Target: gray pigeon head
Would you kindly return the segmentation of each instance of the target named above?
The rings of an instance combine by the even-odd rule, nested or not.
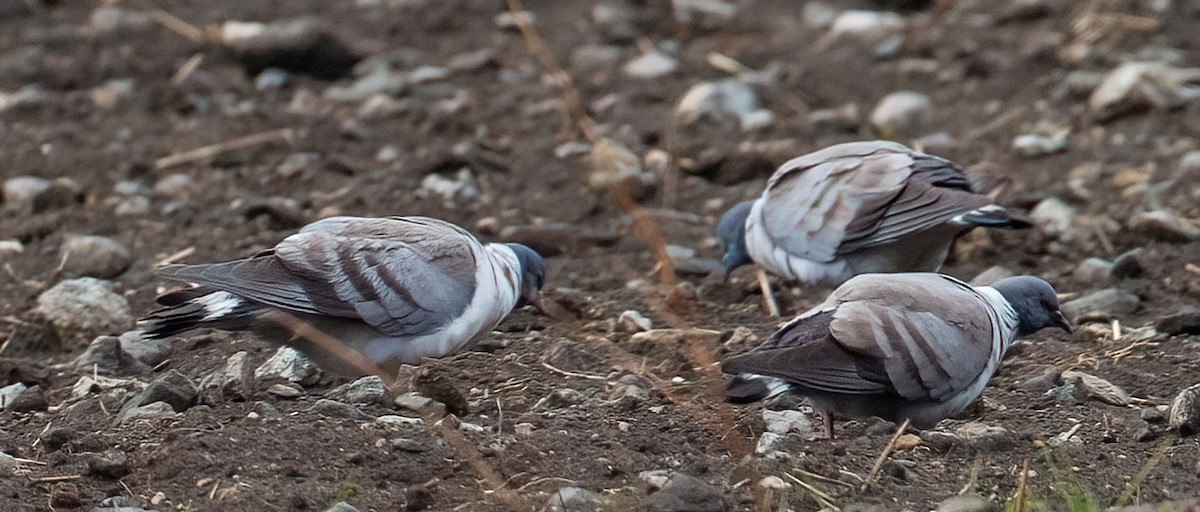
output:
[[[540,301],[540,292],[545,282],[545,266],[543,258],[536,252],[530,248],[521,244],[509,243],[507,245],[517,257],[520,266],[521,276],[521,296],[516,307],[527,305],[538,305]]]
[[[1048,327],[1058,327],[1069,333],[1073,332],[1069,322],[1061,310],[1056,293],[1049,283],[1039,278],[1031,276],[1017,276],[999,280],[992,285],[1009,303],[1017,314],[1019,321],[1017,332],[1018,337],[1026,336]]]
[[[727,278],[732,271],[741,266],[754,263],[747,252],[745,237],[745,224],[755,201],[751,200],[739,203],[725,213],[717,224],[716,237],[720,248],[723,254],[722,260],[723,266],[723,277]]]

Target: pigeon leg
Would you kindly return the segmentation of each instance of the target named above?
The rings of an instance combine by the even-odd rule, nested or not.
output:
[[[757,276],[764,303],[765,308],[770,317],[780,317],[780,309],[774,297],[768,277],[763,269],[759,268],[757,271]]]

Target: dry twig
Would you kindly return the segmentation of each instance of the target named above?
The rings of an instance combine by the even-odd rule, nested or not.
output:
[[[273,142],[281,141],[294,144],[294,131],[289,128],[276,130],[254,134],[206,146],[160,158],[155,161],[155,169],[160,170],[203,160],[231,151],[242,149]]]
[[[895,448],[896,442],[909,426],[910,420],[906,418],[899,426],[877,459],[860,489],[860,492],[865,492],[873,482],[881,469],[883,464],[886,459]]]

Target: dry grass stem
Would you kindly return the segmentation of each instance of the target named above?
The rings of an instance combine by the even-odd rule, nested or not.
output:
[[[898,427],[893,435],[877,459],[861,487],[859,492],[865,492],[877,477],[885,460],[894,451],[897,440],[903,434],[910,424],[910,420],[906,418]]]
[[[768,277],[763,269],[757,267],[756,273],[759,286],[762,294],[764,307],[769,317],[776,318],[780,316],[781,312],[777,302],[774,296],[772,288]]]
[[[203,61],[204,57],[203,53],[196,53],[181,65],[173,76],[171,80],[172,85],[178,87],[188,79],[198,68]]]
[[[215,144],[209,145],[160,158],[155,161],[155,169],[160,170],[208,159],[226,152],[242,149],[273,142],[285,142],[289,144],[294,143],[294,131],[290,128],[284,128],[245,136]]]
[[[190,246],[171,254],[170,254],[155,262],[155,267],[160,267],[174,263],[186,258],[195,252],[195,246]]]
[[[150,17],[156,22],[164,27],[197,44],[203,44],[207,42],[208,38],[203,30],[167,12],[160,9],[155,9],[150,12]]]
[[[1025,512],[1028,477],[1029,473],[1030,459],[1024,458],[1023,465],[1019,477],[1017,489],[1014,499],[1016,503],[1014,512]]]
[[[823,509],[828,509],[838,512],[842,509],[833,503],[832,498],[827,494],[811,485],[799,478],[784,471],[783,475],[792,480],[808,491]]]
[[[603,381],[607,380],[605,376],[595,375],[569,371],[558,368],[544,361],[540,364],[547,369],[565,376],[593,380]]]

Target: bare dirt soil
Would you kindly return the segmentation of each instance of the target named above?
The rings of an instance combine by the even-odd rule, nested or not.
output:
[[[962,491],[1010,507],[1025,474],[1026,510],[1067,510],[1070,504],[1156,503],[1200,496],[1200,441],[1169,430],[1153,412],[1200,378],[1197,335],[1135,336],[1200,298],[1200,242],[1128,228],[1134,214],[1167,207],[1183,218],[1200,219],[1194,180],[1158,186],[1176,174],[1183,154],[1200,147],[1200,102],[1143,109],[1100,123],[1086,101],[1103,75],[1126,60],[1161,60],[1181,68],[1200,67],[1200,7],[1188,2],[1053,1],[991,2],[841,2],[811,6],[786,0],[730,3],[733,15],[681,11],[696,2],[530,1],[534,26],[570,77],[598,131],[648,163],[635,191],[643,221],[588,183],[595,166],[562,94],[519,31],[496,18],[508,9],[499,1],[48,2],[0,0],[0,177],[67,178],[28,208],[4,203],[0,239],[19,242],[0,253],[0,384],[39,385],[46,403],[0,414],[0,450],[20,460],[0,478],[0,510],[89,510],[111,496],[154,510],[322,510],[342,500],[361,510],[539,510],[561,486],[594,490],[605,510],[806,510],[929,510]],[[712,226],[723,209],[758,192],[773,168],[788,158],[838,142],[877,138],[867,116],[883,96],[912,89],[932,98],[931,119],[927,149],[1010,182],[1007,203],[1029,209],[1049,197],[1061,197],[1077,214],[1065,234],[1042,230],[972,235],[962,241],[944,271],[967,279],[992,266],[1043,276],[1072,297],[1114,286],[1138,295],[1140,307],[1115,315],[1126,335],[1117,340],[1042,332],[1010,356],[975,408],[937,429],[949,433],[972,421],[1007,431],[981,440],[929,437],[888,457],[873,486],[859,490],[895,429],[881,420],[840,422],[833,442],[788,433],[766,455],[754,452],[764,428],[761,407],[724,404],[715,360],[769,336],[777,322],[763,314],[753,272],[740,270],[727,285],[705,275],[679,273],[675,284],[661,285],[653,246],[664,241],[715,260]],[[462,224],[488,240],[523,240],[550,254],[547,293],[574,321],[517,311],[480,349],[421,365],[422,390],[458,409],[458,419],[404,426],[374,421],[382,415],[417,416],[389,404],[359,405],[361,417],[339,417],[312,406],[341,382],[327,376],[293,399],[267,393],[263,381],[247,396],[222,398],[159,419],[119,422],[120,395],[70,392],[88,371],[71,363],[92,341],[54,330],[34,311],[37,296],[66,277],[59,248],[69,234],[105,235],[129,247],[133,266],[111,280],[139,317],[152,309],[158,285],[152,267],[182,250],[184,262],[226,261],[269,247],[307,222],[336,213],[372,216],[427,214]],[[408,80],[365,97],[334,97],[360,77],[323,80],[301,73],[250,75],[231,53],[187,37],[146,16],[158,8],[194,27],[310,16]],[[751,132],[721,118],[675,124],[671,111],[691,85],[732,78],[724,56],[761,75],[752,88],[775,120]],[[257,366],[276,348],[251,336],[201,332],[178,337],[167,362],[130,377],[146,383],[174,369],[196,384],[240,350]],[[830,38],[817,19],[823,6],[838,11],[855,7],[896,12],[905,23],[898,48]],[[1122,387],[1134,400],[1127,406],[1046,397],[1056,371],[1081,370]],[[658,470],[693,475],[717,495],[692,508],[664,506],[640,472]],[[1076,270],[1088,256],[1107,260],[1139,247],[1142,272],[1112,280]],[[626,309],[642,312],[656,327],[718,331],[639,342],[617,319]],[[652,78],[629,76],[621,66],[654,47],[677,61],[678,69]],[[1029,158],[1012,149],[1015,136],[1069,131],[1063,150]],[[175,163],[158,160],[200,147],[284,129],[245,146]],[[825,291],[780,288],[782,307],[793,314],[818,302]],[[468,168],[475,189],[443,198],[426,181],[432,174],[451,184]],[[662,155],[675,156],[679,179],[655,173]],[[759,484],[772,475],[787,485],[767,490]]]

